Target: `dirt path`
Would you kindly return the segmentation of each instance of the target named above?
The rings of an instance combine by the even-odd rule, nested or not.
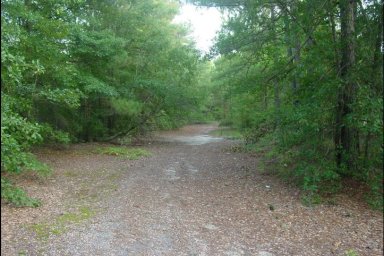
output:
[[[178,131],[157,134],[157,141],[143,146],[153,155],[139,160],[129,160],[121,157],[100,155],[91,153],[96,144],[78,145],[63,151],[39,151],[40,158],[54,167],[55,174],[45,182],[38,179],[20,182],[28,187],[29,193],[43,199],[44,206],[34,209],[17,209],[1,204],[2,255],[183,255],[368,255],[382,255],[383,245],[383,218],[381,214],[370,210],[361,202],[343,195],[339,196],[333,205],[324,205],[308,208],[301,205],[298,191],[270,176],[259,174],[258,169],[258,159],[243,153],[232,152],[229,148],[238,142],[211,138],[206,134],[217,127],[213,125],[194,125]]]

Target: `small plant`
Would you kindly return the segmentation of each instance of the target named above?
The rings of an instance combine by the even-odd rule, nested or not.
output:
[[[320,195],[316,193],[312,192],[309,192],[301,197],[301,201],[303,205],[307,207],[311,207],[315,205],[321,204],[322,203],[322,199]]]
[[[136,160],[142,157],[146,157],[151,156],[150,152],[144,149],[136,148],[116,147],[102,147],[104,148],[99,148],[95,150],[96,153],[109,155],[118,156],[124,156],[131,160]]]
[[[17,207],[36,207],[40,206],[41,202],[37,199],[32,198],[28,197],[25,191],[20,188],[16,187],[10,183],[7,179],[6,179],[1,178],[1,197],[7,202]]]
[[[370,188],[370,192],[366,194],[366,200],[367,202],[373,209],[383,211],[384,206],[383,197],[383,172],[379,170],[373,170],[375,171],[371,171],[371,177],[367,179],[367,183]]]
[[[372,190],[371,192],[366,195],[366,199],[367,203],[371,206],[371,208],[376,210],[383,211],[384,206],[382,205],[384,204],[383,199],[383,194],[379,192]]]
[[[346,251],[345,251],[344,255],[347,256],[358,256],[358,254],[355,250],[351,249]]]

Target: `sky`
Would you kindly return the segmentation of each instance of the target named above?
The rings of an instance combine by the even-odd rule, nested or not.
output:
[[[215,35],[220,29],[222,22],[221,14],[219,10],[215,8],[199,7],[189,4],[183,4],[180,11],[180,14],[175,17],[174,21],[175,23],[190,24],[192,32],[190,35],[196,43],[196,47],[200,50],[205,53],[209,53],[209,49],[214,43],[214,39]]]

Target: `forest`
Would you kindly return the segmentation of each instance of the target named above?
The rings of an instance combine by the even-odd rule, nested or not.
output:
[[[383,183],[383,3],[378,0],[365,1],[361,0],[190,0],[197,5],[219,8],[226,16],[225,23],[216,37],[216,43],[208,55],[201,54],[188,35],[188,28],[172,22],[180,7],[180,2],[171,0],[117,0],[105,1],[83,0],[1,0],[1,184],[2,198],[17,205],[37,206],[37,202],[12,184],[11,175],[29,171],[47,176],[51,169],[40,161],[30,152],[35,146],[91,142],[121,142],[135,136],[142,136],[152,131],[176,128],[186,124],[208,122],[214,120],[239,131],[244,139],[243,150],[262,155],[268,168],[283,179],[289,180],[305,191],[305,200],[314,203],[324,194],[337,192],[352,179],[368,186],[367,201],[375,208],[382,208]]]

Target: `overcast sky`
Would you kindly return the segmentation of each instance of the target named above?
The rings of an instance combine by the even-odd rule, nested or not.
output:
[[[213,40],[217,31],[220,29],[222,21],[220,11],[215,8],[197,7],[190,4],[183,4],[179,15],[175,17],[174,22],[179,23],[190,24],[192,31],[191,37],[195,40],[197,48],[202,51],[206,53],[210,50],[209,49],[213,44]]]

